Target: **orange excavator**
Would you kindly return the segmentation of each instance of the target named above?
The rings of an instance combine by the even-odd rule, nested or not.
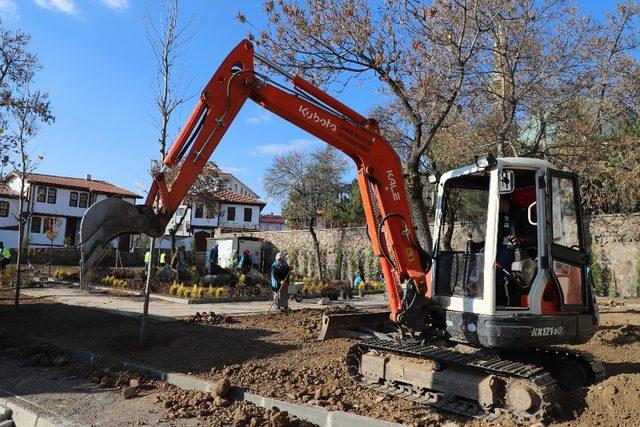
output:
[[[401,162],[395,151],[381,135],[376,121],[361,115],[302,78],[289,74],[255,52],[247,39],[233,49],[205,87],[191,115],[163,162],[163,168],[156,174],[144,205],[133,205],[115,198],[100,201],[88,209],[81,223],[82,277],[87,283],[108,244],[121,233],[142,233],[159,238],[246,100],[251,100],[343,152],[355,162],[370,240],[383,273],[390,310],[382,323],[375,313],[338,315],[325,319],[326,324],[350,325],[349,334],[363,338],[346,356],[351,374],[366,387],[460,414],[491,420],[505,413],[524,421],[542,420],[550,414],[558,390],[588,385],[604,377],[604,367],[589,355],[553,345],[586,343],[598,326],[598,312],[588,266],[579,204],[577,176],[556,169],[549,163],[538,159],[479,157],[470,165],[433,178],[437,191],[434,248],[421,248],[412,222]],[[287,88],[254,68],[254,59],[288,78],[294,87]],[[170,185],[164,176],[171,167],[179,171]],[[330,335],[340,335],[340,327],[332,328]]]

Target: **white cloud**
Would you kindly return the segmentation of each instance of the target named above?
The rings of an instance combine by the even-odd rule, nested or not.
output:
[[[129,4],[128,0],[99,0],[102,4],[109,8],[117,11],[121,11],[125,10],[129,8]]]
[[[312,146],[318,143],[318,140],[300,139],[295,139],[287,143],[281,144],[269,144],[256,146],[252,153],[253,154],[262,154],[273,155],[286,153],[292,151],[299,150],[303,150]]]
[[[271,122],[273,117],[273,114],[261,108],[260,108],[255,116],[250,117],[246,119],[245,123],[252,125],[267,124]]]
[[[34,0],[37,5],[45,9],[59,11],[71,15],[75,15],[79,12],[73,0]]]
[[[14,0],[0,0],[0,17],[5,19],[12,18],[19,18],[17,6]]]

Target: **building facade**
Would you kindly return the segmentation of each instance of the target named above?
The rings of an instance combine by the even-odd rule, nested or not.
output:
[[[25,191],[26,199],[24,209],[29,218],[25,228],[24,239],[30,247],[37,247],[53,245],[57,247],[68,246],[76,246],[79,242],[79,232],[81,219],[87,209],[96,202],[111,197],[117,197],[133,204],[142,196],[102,180],[93,180],[89,174],[85,179],[32,173],[28,175],[25,181]],[[4,179],[5,186],[13,191],[17,199],[21,186],[22,177],[16,173],[10,173]],[[121,246],[129,247],[128,236],[120,241]],[[17,229],[11,247],[17,247]],[[18,212],[16,199],[14,212]],[[17,215],[13,215],[16,219],[17,226]]]
[[[260,218],[259,231],[283,231],[287,229],[285,223],[285,219],[280,215],[275,215],[273,213],[269,214],[261,215]]]
[[[215,192],[215,200],[211,206],[183,205],[179,207],[167,226],[164,237],[156,243],[163,249],[169,249],[171,245],[171,235],[170,230],[177,228],[175,235],[176,246],[183,245],[198,252],[206,251],[206,239],[220,233],[250,231],[258,231],[260,224],[260,213],[266,203],[259,198],[255,192],[231,174],[221,172],[222,189]],[[145,242],[135,243],[144,246]]]

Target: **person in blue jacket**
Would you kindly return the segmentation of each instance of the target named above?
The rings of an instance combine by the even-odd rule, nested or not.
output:
[[[252,260],[249,249],[244,249],[244,250],[240,258],[239,263],[237,267],[241,272],[243,274],[247,274],[250,270],[252,266]]]
[[[216,274],[216,273],[218,269],[218,244],[214,243],[211,248],[207,254],[207,258],[209,274]]]
[[[271,284],[274,295],[274,301],[278,310],[283,311],[288,311],[288,300],[289,296],[288,291],[290,267],[287,263],[283,253],[277,253],[276,258],[271,267]]]

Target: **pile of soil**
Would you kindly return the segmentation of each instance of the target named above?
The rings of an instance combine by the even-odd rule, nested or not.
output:
[[[245,401],[233,401],[210,393],[184,390],[171,386],[169,391],[158,399],[167,408],[163,419],[174,420],[182,418],[193,418],[204,419],[212,425],[232,425],[236,427],[254,427],[261,426],[294,427],[311,426],[314,425],[298,418],[276,408],[268,410]]]
[[[640,341],[640,325],[628,324],[627,325],[611,327],[603,327],[596,333],[595,338],[600,341],[603,345],[610,346],[615,346],[635,343]]]
[[[608,378],[602,382],[592,386],[588,389],[585,400],[586,404],[584,412],[580,418],[586,421],[584,425],[631,425],[638,420],[639,412],[638,404],[640,399],[640,374],[623,374],[617,376]]]
[[[182,322],[188,324],[193,323],[210,326],[221,324],[227,324],[236,322],[234,318],[230,316],[222,314],[220,315],[212,311],[205,313],[196,312],[195,315],[189,317]]]

